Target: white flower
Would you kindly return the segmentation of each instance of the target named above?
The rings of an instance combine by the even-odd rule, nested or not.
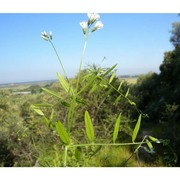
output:
[[[84,35],[85,33],[86,35],[87,23],[86,21],[82,21],[84,22],[80,22],[80,26],[82,27],[83,31]]]
[[[96,13],[88,13],[87,15],[89,19],[88,24],[89,25],[94,23],[94,22],[100,18],[100,15]]]
[[[48,41],[48,37],[49,38],[46,32],[45,31],[40,33],[43,34],[41,36],[44,40]]]
[[[41,36],[48,37],[47,33],[45,31],[40,33],[43,35]]]
[[[102,29],[104,25],[103,24],[101,21],[97,21],[92,31],[93,32],[99,29]]]
[[[50,38],[52,41],[52,32],[50,32]]]

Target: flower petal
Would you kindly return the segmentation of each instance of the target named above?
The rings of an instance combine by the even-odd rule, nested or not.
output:
[[[87,28],[87,22],[85,21],[81,22],[80,21],[80,25],[83,29]]]
[[[103,24],[101,21],[97,21],[94,27],[91,32],[93,32],[99,29],[102,29],[104,25]]]
[[[97,29],[99,29],[103,28],[104,25],[103,24],[101,21],[97,21],[95,25],[96,30]]]
[[[47,33],[45,31],[40,33],[43,35],[41,36],[48,37]]]
[[[101,16],[97,13],[88,13],[87,15],[90,21],[95,21],[99,19],[100,17]]]
[[[81,22],[80,21],[80,25],[83,29],[84,36],[86,34],[87,24],[89,24],[85,21]]]
[[[44,40],[48,41],[48,37],[46,37],[43,35],[41,36]]]

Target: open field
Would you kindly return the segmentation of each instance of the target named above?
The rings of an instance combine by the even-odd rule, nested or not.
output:
[[[137,81],[138,77],[129,77],[125,78],[119,78],[126,81],[130,84],[135,84]]]
[[[21,91],[22,90],[30,88],[31,86],[35,86],[35,85],[43,87],[42,86],[48,85],[46,84],[50,84],[56,81],[54,80],[45,80],[43,81],[36,81],[28,82],[14,83],[4,84],[0,84],[0,89],[5,89],[9,90],[7,89],[17,90]]]
[[[36,86],[34,85],[42,87],[48,84],[50,84],[56,82],[56,80],[44,80],[42,81],[36,81],[28,82],[14,83],[4,84],[0,84],[0,91],[1,89],[5,89],[9,90],[7,89],[22,91],[22,90],[30,88],[32,86]],[[122,77],[124,76],[120,77],[120,80],[124,80],[128,82],[130,84],[135,84],[137,82],[138,76],[133,77],[129,76],[131,77]]]

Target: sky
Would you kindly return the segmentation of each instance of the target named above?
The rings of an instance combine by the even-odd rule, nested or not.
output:
[[[51,31],[53,35],[53,42],[57,50],[68,76],[73,77],[77,73],[85,39],[80,24],[81,21],[86,21],[88,18],[86,13],[4,13],[0,13],[0,33],[1,37],[0,44],[0,84],[31,81],[57,79],[56,72],[62,73],[62,71],[55,53],[52,48],[51,44],[41,38],[41,32],[45,31],[48,33]],[[154,72],[159,73],[159,67],[163,60],[164,52],[173,50],[173,46],[169,40],[171,35],[172,25],[173,22],[179,21],[178,14],[174,13],[100,13],[100,20],[105,24],[103,28],[94,32],[89,37],[82,67],[85,68],[89,65],[95,64],[106,68],[117,64],[117,75],[134,75],[145,74],[151,71]]]

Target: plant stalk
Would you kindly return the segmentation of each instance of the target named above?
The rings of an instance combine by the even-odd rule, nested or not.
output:
[[[49,39],[49,41],[51,44],[53,48],[53,50],[54,50],[60,64],[63,71],[63,73],[67,81],[68,81],[68,79],[66,73],[66,72],[63,65],[61,60],[55,47],[52,41]]]
[[[66,167],[67,165],[67,156],[68,146],[65,146],[64,156],[64,160],[63,167]]]

